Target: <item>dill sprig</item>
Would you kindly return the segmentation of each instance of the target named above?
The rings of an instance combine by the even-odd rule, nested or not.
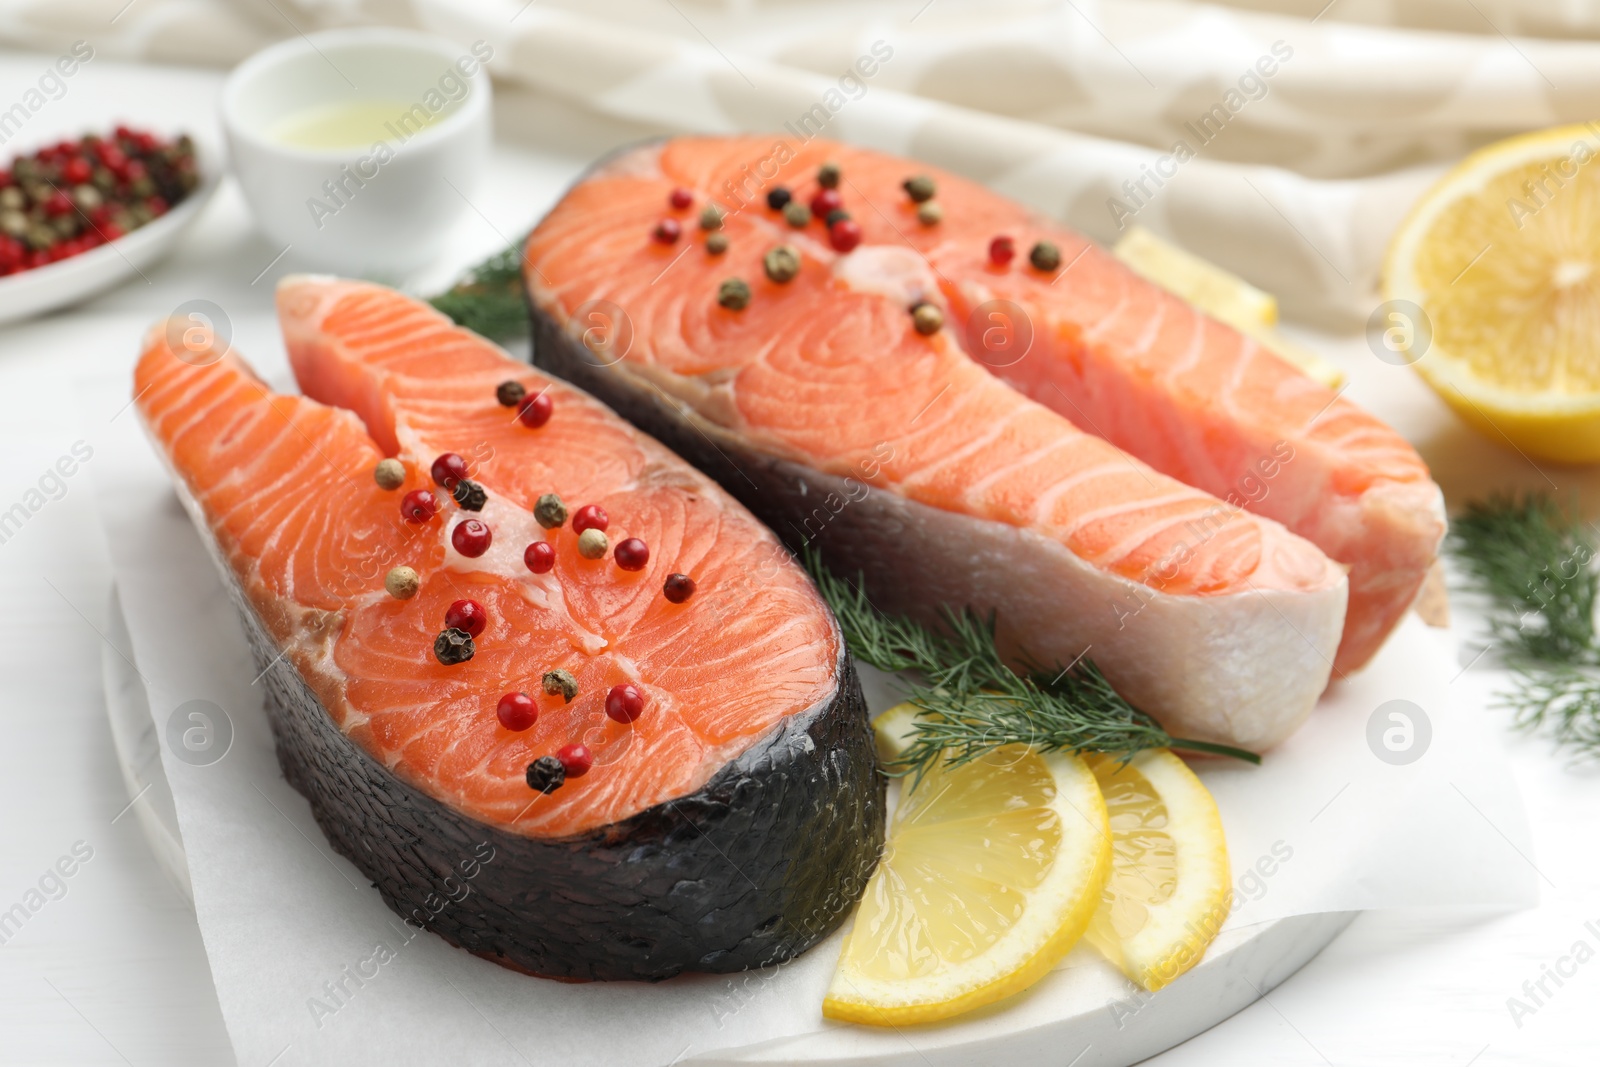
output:
[[[523,241],[518,241],[471,268],[447,291],[431,298],[430,303],[457,323],[491,340],[499,341],[526,336],[529,330],[529,319],[521,272]]]
[[[1494,645],[1502,647],[1515,672],[1510,690],[1499,697],[1496,706],[1511,710],[1516,728],[1545,733],[1579,757],[1600,758],[1600,677],[1585,668],[1600,667],[1600,643],[1597,639],[1594,613],[1600,577],[1591,566],[1596,550],[1591,530],[1544,493],[1528,493],[1521,497],[1500,494],[1470,505],[1453,527],[1449,546],[1467,575],[1469,588],[1488,598],[1487,619]]]
[[[1595,544],[1583,524],[1573,519],[1546,493],[1530,493],[1520,498],[1500,494],[1470,505],[1452,526],[1452,547],[1473,588],[1488,598],[1491,635],[1518,657],[1567,665],[1598,663],[1594,614],[1598,575],[1589,565],[1595,554]]]
[[[804,561],[838,620],[851,652],[862,661],[888,672],[915,672],[922,681],[908,685],[908,701],[920,710],[913,723],[915,737],[888,770],[895,775],[913,775],[915,781],[942,761],[957,766],[1010,744],[1027,744],[1041,751],[1110,752],[1128,757],[1140,750],[1165,747],[1217,754],[1259,763],[1259,755],[1230,746],[1174,737],[1117,693],[1088,658],[1054,671],[1012,671],[997,648],[993,618],[985,620],[971,612],[946,609],[944,632],[937,632],[906,618],[882,613],[871,604],[862,587],[834,576],[809,549]]]

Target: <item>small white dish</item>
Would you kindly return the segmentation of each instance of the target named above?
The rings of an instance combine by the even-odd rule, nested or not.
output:
[[[407,29],[363,28],[330,31],[285,40],[252,56],[232,72],[223,90],[222,117],[235,173],[260,228],[276,243],[292,247],[301,260],[346,273],[393,277],[423,266],[439,256],[452,224],[468,209],[488,160],[491,135],[489,78],[482,66],[494,50],[482,42],[467,47]],[[358,143],[314,148],[286,131],[298,122],[305,128],[316,114],[340,115],[341,128],[353,137],[359,128],[369,131]],[[330,117],[320,130],[326,135],[335,120]]]
[[[219,183],[219,174],[203,144],[196,147],[196,158],[201,180],[197,189],[162,216],[116,240],[58,262],[0,277],[0,324],[16,321],[70,305],[140,275],[167,254],[199,215]]]

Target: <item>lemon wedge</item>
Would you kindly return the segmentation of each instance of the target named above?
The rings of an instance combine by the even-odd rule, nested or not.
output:
[[[1205,313],[1257,341],[1270,352],[1328,388],[1338,389],[1346,379],[1342,371],[1320,356],[1279,334],[1275,327],[1279,319],[1276,298],[1215,265],[1165,241],[1141,226],[1132,226],[1113,248],[1113,255],[1144,278],[1184,299]]]
[[[1463,160],[1421,199],[1393,237],[1384,267],[1385,301],[1406,301],[1423,309],[1418,322],[1407,322],[1404,309],[1379,325],[1401,361],[1411,359],[1424,380],[1471,425],[1490,438],[1533,456],[1564,462],[1600,462],[1600,180],[1600,125],[1560,127],[1514,138],[1483,148]]]
[[[1116,755],[1092,755],[1086,759],[1100,786],[1109,814],[1113,848],[1112,868],[1099,906],[1086,933],[1087,940],[1131,980],[1151,992],[1161,988],[1199,961],[1230,912],[1230,871],[1220,814],[1210,793],[1181,759],[1164,749],[1140,751],[1125,766]]]
[[[1100,901],[1112,855],[1106,812],[1094,775],[1082,758],[1063,754],[1039,754],[1024,746],[1010,746],[958,767],[938,766],[913,787],[907,780],[882,859],[864,893],[823,1006],[823,1015],[836,1020],[893,1026],[942,1020],[1022,991],[1041,979],[1081,937]]]

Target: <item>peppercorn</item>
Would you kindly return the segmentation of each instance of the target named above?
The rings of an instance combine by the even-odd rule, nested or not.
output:
[[[482,556],[492,544],[492,530],[488,525],[477,519],[467,519],[456,525],[451,534],[452,545],[457,552],[468,558],[476,558]]]
[[[462,629],[448,628],[439,633],[433,645],[434,654],[440,663],[447,666],[458,664],[472,659],[475,653],[475,646],[471,635]]]
[[[751,297],[751,291],[747,283],[739,278],[727,278],[720,284],[717,296],[717,301],[721,307],[736,311],[743,310],[748,304]]]
[[[631,723],[639,718],[644,708],[644,695],[638,687],[631,683],[622,683],[611,687],[605,701],[605,713],[615,721],[626,724]]]
[[[792,196],[789,190],[781,186],[775,188],[768,192],[766,199],[769,208],[776,211],[781,211],[791,202]]]
[[[537,703],[522,691],[507,692],[498,699],[496,710],[497,718],[503,727],[514,732],[524,731],[532,727],[537,721],[539,715]]]
[[[587,559],[594,560],[602,558],[606,553],[608,546],[608,540],[604,532],[592,528],[583,531],[579,536],[578,547],[580,555]]]
[[[833,211],[842,209],[842,198],[837,189],[823,188],[816,193],[811,200],[809,205],[813,215],[825,217]]]
[[[543,691],[550,695],[562,695],[564,703],[569,703],[578,695],[579,689],[575,677],[568,671],[564,669],[554,669],[543,674],[541,681]]]
[[[437,499],[431,491],[424,489],[416,489],[406,494],[402,499],[400,507],[402,516],[409,522],[419,525],[428,521],[436,515],[439,507]]]
[[[719,255],[725,252],[729,245],[729,240],[725,233],[719,232],[711,233],[707,238],[705,246],[708,253],[714,255]]]
[[[642,570],[648,564],[649,550],[646,542],[639,538],[629,537],[618,543],[613,553],[615,561],[621,569],[632,571]]]
[[[524,561],[529,570],[536,574],[546,573],[553,568],[555,561],[555,552],[553,547],[549,542],[543,541],[529,543],[524,552]]]
[[[681,604],[688,600],[694,593],[696,589],[696,584],[692,578],[682,573],[672,573],[666,577],[663,587],[663,595],[670,603]]]
[[[526,781],[530,788],[547,795],[562,787],[565,781],[566,773],[563,763],[558,757],[546,755],[539,758],[528,765],[526,772]]]
[[[943,219],[943,210],[934,200],[920,204],[917,210],[917,217],[919,222],[926,226],[938,225]]]
[[[533,429],[540,428],[548,422],[553,412],[553,398],[545,391],[530,397],[526,397],[518,403],[518,417],[522,424]]]
[[[1007,266],[1015,256],[1015,242],[1011,237],[1004,235],[993,237],[990,243],[988,252],[990,261],[997,266]]]
[[[824,219],[825,225],[832,227],[835,223],[852,219],[850,213],[841,208],[828,212]]]
[[[481,511],[485,505],[487,498],[486,490],[482,485],[468,479],[462,479],[457,483],[452,491],[452,495],[457,504],[464,510],[476,512]]]
[[[812,217],[812,213],[809,207],[796,201],[792,201],[783,208],[784,220],[793,228],[803,228],[809,224]]]
[[[852,219],[846,218],[831,224],[828,229],[830,244],[835,250],[844,253],[848,253],[858,246],[863,236],[862,227]]]
[[[1052,272],[1059,267],[1061,259],[1059,249],[1052,242],[1041,240],[1034,245],[1029,254],[1030,263],[1039,271]]]
[[[676,210],[685,210],[693,204],[693,194],[691,190],[681,187],[676,187],[669,193],[669,205]]]
[[[662,218],[652,232],[652,237],[657,243],[666,244],[673,244],[681,234],[681,227],[678,221],[672,218]]]
[[[407,566],[397,566],[388,571],[385,577],[385,589],[393,597],[400,600],[407,600],[416,595],[420,587],[420,580],[416,570]]]
[[[937,332],[943,326],[944,320],[942,311],[934,304],[925,302],[915,305],[912,309],[912,315],[914,326],[918,333],[925,335],[930,335]]]
[[[605,509],[597,504],[588,504],[579,508],[573,516],[572,525],[574,532],[579,533],[591,528],[603,531],[609,527],[609,516]]]
[[[699,216],[699,224],[701,229],[711,231],[719,230],[723,224],[724,215],[718,207],[712,204],[707,204]]]
[[[380,461],[374,469],[374,479],[381,489],[392,491],[404,484],[406,474],[404,466],[399,460],[392,458],[387,458]]]
[[[936,195],[936,186],[932,179],[925,175],[919,175],[903,181],[902,186],[911,200],[919,204],[930,200]]]
[[[488,617],[486,609],[478,602],[468,599],[461,599],[451,603],[447,609],[444,622],[446,627],[460,630],[472,637],[479,637],[486,628]]]
[[[430,474],[435,483],[445,489],[452,489],[462,480],[466,478],[467,468],[465,460],[457,453],[447,452],[438,456],[431,465]]]
[[[561,498],[556,493],[544,493],[537,499],[534,509],[534,516],[541,527],[545,529],[553,529],[561,527],[567,520],[568,512]]]
[[[514,380],[509,380],[501,383],[496,389],[496,398],[499,404],[506,407],[515,407],[526,397],[526,389],[521,383]]]
[[[840,182],[841,174],[839,165],[829,160],[820,166],[817,173],[817,182],[822,188],[829,189],[837,188]]]
[[[591,750],[580,741],[562,747],[556,754],[563,767],[567,778],[580,778],[590,770],[594,762]]]
[[[799,274],[801,264],[800,253],[790,245],[779,245],[767,252],[763,261],[763,267],[768,278],[777,283],[787,283]]]

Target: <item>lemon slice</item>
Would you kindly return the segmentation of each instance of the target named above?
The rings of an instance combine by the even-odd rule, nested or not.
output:
[[[1133,982],[1150,991],[1158,990],[1199,961],[1230,912],[1230,871],[1222,825],[1214,799],[1184,762],[1165,748],[1139,752],[1124,766],[1116,756],[1094,755],[1086,758],[1100,785],[1110,817],[1114,858],[1100,904],[1086,933],[1086,939]]]
[[[1400,361],[1410,358],[1426,382],[1470,424],[1490,438],[1534,456],[1565,462],[1600,462],[1600,159],[1600,127],[1570,126],[1521,136],[1478,150],[1441,179],[1413,209],[1392,240],[1384,268],[1384,297],[1417,305],[1425,314],[1412,323],[1403,306],[1378,325]]]
[[[1320,356],[1280,335],[1274,328],[1279,319],[1276,298],[1215,265],[1165,241],[1141,226],[1132,226],[1113,248],[1113,254],[1142,277],[1184,299],[1212,317],[1257,341],[1261,345],[1308,376],[1335,390],[1346,381],[1343,372]]]
[[[1106,812],[1095,777],[1081,758],[1062,754],[1038,754],[1023,746],[1010,746],[958,767],[939,766],[903,793],[884,856],[864,893],[823,1006],[824,1016],[839,1020],[894,1026],[942,1020],[1022,991],[1042,977],[1079,940],[1098,905],[1112,855]]]

